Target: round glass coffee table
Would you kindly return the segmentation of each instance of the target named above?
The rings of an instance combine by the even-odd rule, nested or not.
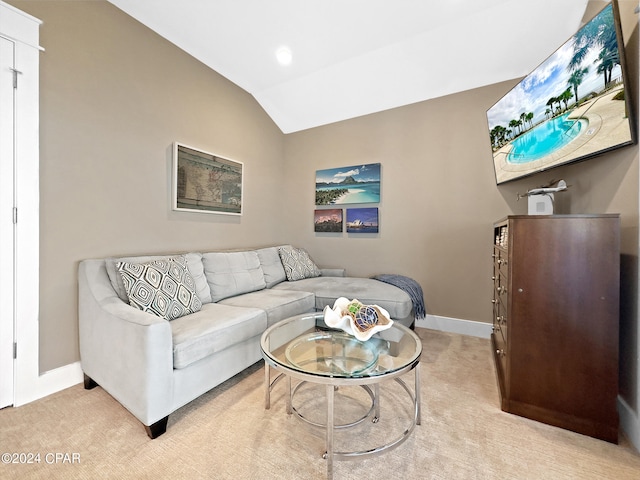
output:
[[[344,460],[377,455],[396,447],[405,441],[420,422],[420,357],[422,350],[421,340],[413,331],[395,321],[389,329],[377,333],[364,343],[340,330],[330,329],[324,322],[322,312],[295,316],[276,323],[264,332],[261,339],[262,355],[265,361],[265,408],[270,409],[270,392],[279,379],[287,378],[286,411],[290,414],[295,413],[303,420],[326,429],[326,453],[328,479],[333,477],[333,460]],[[375,424],[380,416],[379,383],[393,378],[406,392],[412,404],[413,416],[411,423],[400,436],[383,445],[363,451],[334,452],[334,429],[350,427],[359,423],[370,417]],[[334,425],[334,390],[341,386],[361,386],[371,397],[371,409],[361,418],[348,424]],[[293,399],[299,387],[306,382],[325,385],[327,413],[326,424],[317,424],[308,420],[292,406]],[[413,370],[414,374],[413,392],[400,377]],[[281,372],[271,381],[271,369]],[[301,381],[292,389],[291,382],[292,377]]]

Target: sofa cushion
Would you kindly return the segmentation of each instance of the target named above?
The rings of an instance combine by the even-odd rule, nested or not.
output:
[[[313,293],[309,292],[289,290],[284,290],[265,289],[263,290],[254,292],[225,299],[219,302],[221,304],[242,307],[250,307],[259,308],[265,310],[267,317],[268,327],[279,321],[292,316],[308,312],[313,312],[315,308],[315,298]]]
[[[278,251],[278,247],[268,247],[256,250],[261,265],[263,270],[266,284],[266,288],[271,288],[279,283],[286,280],[286,274]]]
[[[142,263],[154,260],[170,258],[170,256],[164,255],[156,255],[154,256],[141,256],[115,257],[105,259],[105,264],[109,278],[114,289],[121,300],[128,303],[129,300],[123,282],[122,277],[118,271],[116,266],[118,262],[137,263]],[[210,289],[205,276],[202,261],[202,255],[199,253],[185,253],[188,269],[194,280],[196,287],[196,291],[202,304],[211,303],[211,298]]]
[[[179,256],[165,259],[159,259],[144,263],[117,262],[117,268],[122,277],[124,286],[129,300],[129,304],[143,311],[151,313],[167,320],[172,320],[199,311],[202,305],[195,289],[195,282],[188,270],[185,256]]]
[[[279,247],[278,251],[286,274],[287,280],[292,281],[300,280],[306,278],[311,278],[320,276],[321,274],[320,270],[312,260],[306,250],[289,245]]]
[[[326,305],[332,307],[337,297],[345,297],[349,299],[357,299],[364,304],[376,304],[388,311],[393,319],[405,318],[411,313],[412,303],[410,296],[402,290],[392,285],[368,278],[342,277],[323,277],[304,279],[292,282],[284,282],[274,287],[274,289],[286,289],[313,292],[316,298],[316,310],[323,310]]]
[[[240,252],[218,252],[204,253],[202,257],[205,276],[210,289],[212,301],[215,302],[233,296],[264,289],[266,285],[263,271],[256,251],[242,251]]]
[[[175,320],[170,322],[173,342],[173,360],[175,369],[185,368],[195,362],[243,341],[262,334],[267,326],[266,314],[263,310],[251,308],[244,308],[214,303],[203,305],[201,311]]]

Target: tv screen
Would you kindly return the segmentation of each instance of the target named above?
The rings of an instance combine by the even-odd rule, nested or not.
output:
[[[628,94],[625,90],[625,62],[617,6],[611,2],[566,42],[487,111],[487,118],[497,185],[553,168],[589,158],[610,150],[634,143],[635,138]]]

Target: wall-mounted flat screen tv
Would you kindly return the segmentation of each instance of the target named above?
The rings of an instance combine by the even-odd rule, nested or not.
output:
[[[555,52],[487,111],[488,124],[497,185],[573,162],[587,159],[619,147],[635,143],[635,137],[626,78],[626,69],[617,3],[612,2],[581,28]]]

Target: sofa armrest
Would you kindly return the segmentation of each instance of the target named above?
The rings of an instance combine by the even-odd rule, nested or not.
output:
[[[328,277],[345,277],[346,275],[346,270],[343,268],[322,268],[320,269],[321,273],[321,276]]]
[[[168,415],[171,411],[173,395],[173,368],[172,335],[169,322],[154,315],[141,311],[122,302],[112,287],[107,274],[104,260],[86,260],[81,262],[78,270],[80,358],[83,371],[117,400],[145,425],[150,425]]]

